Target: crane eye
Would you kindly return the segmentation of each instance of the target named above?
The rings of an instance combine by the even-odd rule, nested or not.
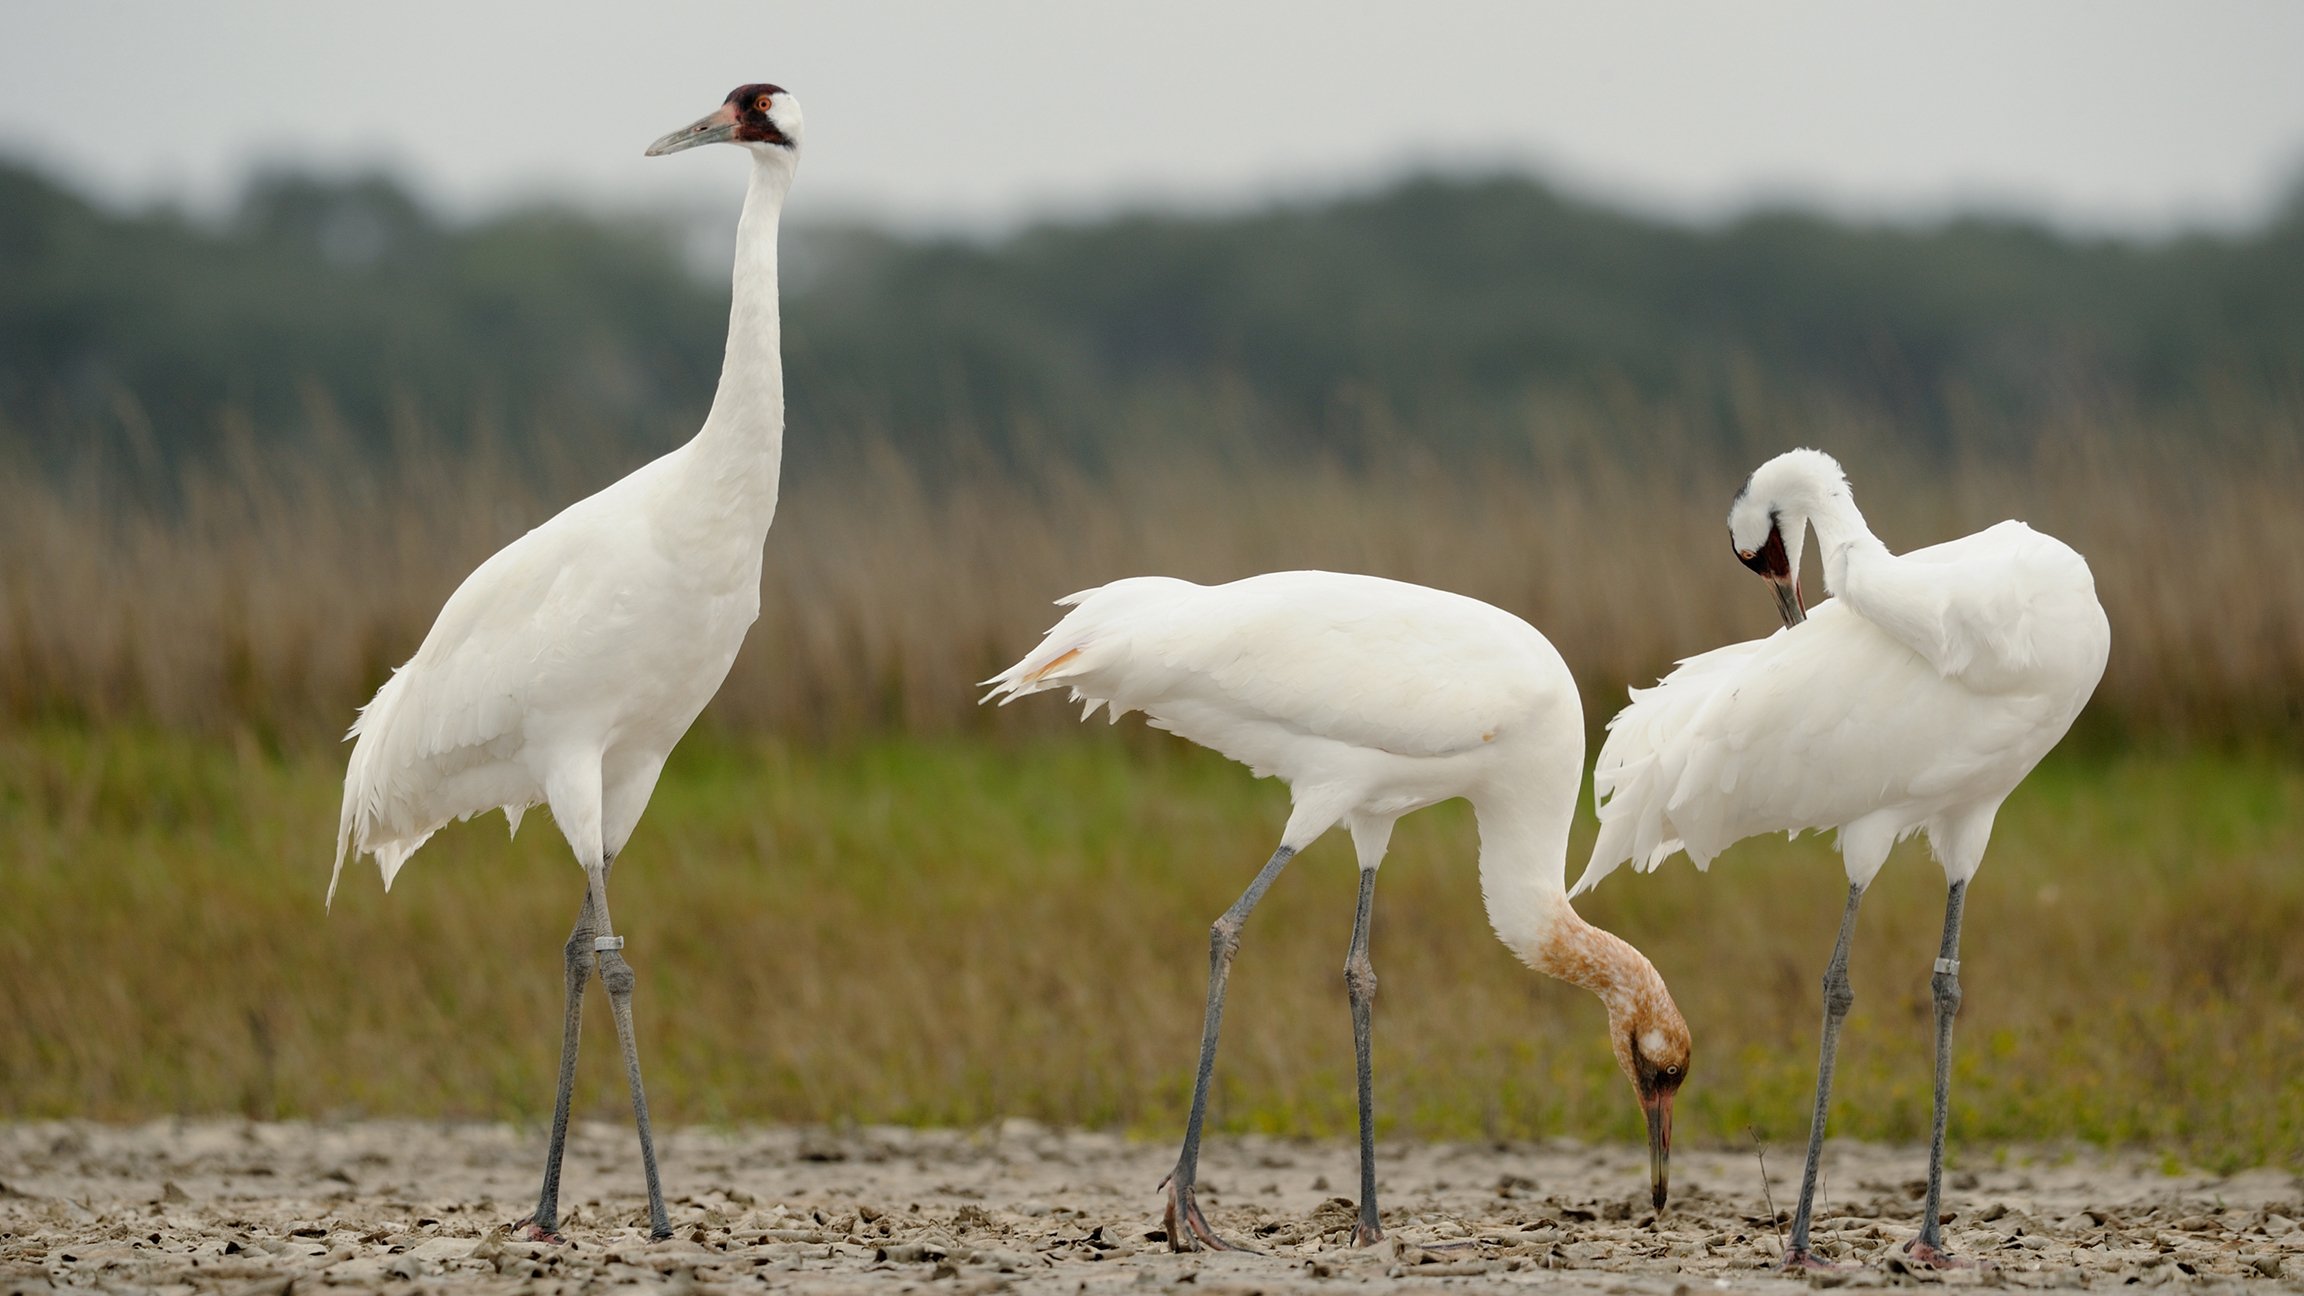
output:
[[[757,100],[755,106],[758,111],[765,112],[769,111],[772,101],[772,96],[762,95]]]
[[[1669,1076],[1677,1076],[1680,1072],[1680,1067],[1676,1066],[1669,1066],[1665,1068],[1665,1074]]]
[[[1751,561],[1755,556],[1755,551],[1747,549],[1739,549],[1737,552],[1739,559],[1747,562]]]

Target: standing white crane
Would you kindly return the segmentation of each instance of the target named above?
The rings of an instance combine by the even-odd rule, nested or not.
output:
[[[1683,848],[1700,869],[1737,840],[1764,832],[1835,828],[1849,883],[1844,916],[1824,980],[1825,1013],[1811,1133],[1787,1267],[1815,1266],[1809,1233],[1839,1028],[1854,1000],[1846,966],[1860,899],[1898,840],[1925,831],[1949,883],[1942,938],[1932,980],[1936,1017],[1935,1093],[1928,1186],[1921,1231],[1906,1250],[1935,1267],[1958,1263],[1944,1248],[1939,1217],[1953,1017],[1960,1002],[1958,941],[1965,890],[1979,867],[1999,805],[2066,732],[2103,675],[2110,631],[2084,559],[2065,544],[2012,520],[1946,543],[1895,556],[1869,531],[1837,462],[1817,450],[1792,450],[1756,469],[1732,504],[1728,523],[1738,559],[1770,581],[1786,626],[1768,638],[1728,646],[1691,658],[1615,716],[1593,774],[1602,828],[1574,895],[1589,889],[1626,859],[1645,872]],[[1808,526],[1816,528],[1830,600],[1804,614],[1796,578]]]
[[[634,977],[609,917],[607,883],[613,862],[635,828],[670,751],[722,684],[758,611],[763,544],[777,504],[784,415],[778,308],[777,225],[799,156],[802,115],[791,94],[772,84],[747,84],[730,93],[715,112],[651,144],[649,157],[716,142],[739,143],[752,154],[751,178],[737,237],[729,334],[719,386],[704,425],[692,440],[545,522],[482,563],[450,597],[420,647],[359,713],[346,781],[330,901],[346,858],[374,854],[386,889],[412,853],[445,823],[501,807],[515,830],[524,809],[546,803],[587,877],[582,907],[565,948],[566,1007],[555,1114],[537,1210],[521,1224],[531,1237],[557,1242],[557,1195],[577,1057],[583,990],[595,965],[611,1000],[638,1126],[654,1238],[669,1237],[630,1014]]]
[[[1210,1227],[1195,1199],[1196,1167],[1228,976],[1245,919],[1288,860],[1340,821],[1349,827],[1360,865],[1358,907],[1345,970],[1356,1043],[1361,1169],[1356,1244],[1381,1240],[1375,1189],[1370,1034],[1376,980],[1368,951],[1374,882],[1395,821],[1413,810],[1461,796],[1473,802],[1481,834],[1480,875],[1487,912],[1497,936],[1530,967],[1595,992],[1607,1008],[1611,1046],[1647,1117],[1654,1203],[1666,1200],[1672,1104],[1690,1063],[1688,1030],[1659,973],[1633,946],[1579,918],[1564,891],[1565,852],[1581,779],[1585,725],[1576,685],[1552,644],[1520,618],[1467,597],[1374,577],[1305,571],[1262,575],[1212,587],[1161,577],[1130,578],[1059,600],[1073,608],[1028,656],[992,680],[988,701],[1063,687],[1086,704],[1083,719],[1106,705],[1112,720],[1139,709],[1152,723],[1289,784],[1294,805],[1278,847],[1238,900],[1213,924],[1204,1030],[1184,1146],[1167,1186],[1166,1224],[1171,1249],[1234,1249]]]

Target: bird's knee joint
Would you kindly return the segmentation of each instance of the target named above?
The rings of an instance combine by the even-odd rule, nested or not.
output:
[[[564,960],[572,970],[588,971],[594,950],[592,932],[586,928],[572,933],[564,947]]]
[[[1957,974],[1939,973],[1932,978],[1932,987],[1937,1004],[1946,1012],[1955,1012],[1961,1004],[1963,996]]]
[[[612,996],[621,997],[630,996],[636,985],[636,975],[619,951],[607,951],[599,955],[599,968],[603,985]]]
[[[1239,945],[1240,923],[1228,915],[1213,921],[1210,930],[1210,948],[1212,959],[1227,962],[1236,954]]]
[[[1344,970],[1344,978],[1348,992],[1355,1001],[1373,999],[1377,989],[1378,979],[1371,965],[1364,962],[1348,962]]]
[[[1827,975],[1823,984],[1825,1003],[1828,1012],[1835,1016],[1843,1016],[1852,1008],[1855,998],[1852,985],[1845,975]]]

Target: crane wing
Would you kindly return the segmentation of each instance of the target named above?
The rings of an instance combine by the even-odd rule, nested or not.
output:
[[[1925,659],[1943,676],[1960,677],[1973,672],[1986,679],[2004,679],[2030,672],[2045,656],[2041,636],[2057,632],[2039,618],[2041,608],[2059,606],[2051,595],[2063,590],[2092,592],[2093,582],[2083,559],[2068,546],[2017,521],[2005,521],[1979,532],[1910,552],[1866,568],[1862,582],[1854,582],[1844,598],[1857,613]]]
[[[1008,697],[1065,685],[1088,711],[1107,705],[1114,716],[1142,709],[1158,724],[1256,767],[1270,763],[1238,740],[1259,727],[1407,756],[1437,756],[1479,747],[1528,707],[1551,676],[1524,669],[1533,656],[1557,657],[1540,635],[1516,617],[1468,598],[1394,581],[1324,572],[1287,572],[1210,587],[1155,576],[1121,581],[1065,599],[1074,608],[1029,656],[993,680],[995,696]]]
[[[598,565],[583,561],[581,549],[604,541],[599,528],[567,523],[574,506],[482,562],[451,595],[417,652],[384,683],[350,728],[355,747],[348,763],[336,861],[329,890],[332,897],[345,858],[376,853],[387,888],[401,863],[444,823],[500,806],[513,821],[534,799],[525,779],[506,778],[499,764],[519,744],[534,691],[561,683],[555,665],[572,657],[587,632],[615,610],[587,597]]]
[[[1612,721],[1593,773],[1601,829],[1589,864],[1571,894],[1580,894],[1627,860],[1644,872],[1683,849],[1700,868],[1736,841],[1758,833],[1838,827],[1868,815],[1886,814],[1898,833],[1913,831],[1939,806],[1990,785],[2013,785],[2007,771],[2011,752],[2026,745],[2066,702],[2043,695],[1986,695],[1941,674],[1929,660],[1836,599],[1820,604],[1799,627],[1690,658],[1652,689],[1640,690]]]

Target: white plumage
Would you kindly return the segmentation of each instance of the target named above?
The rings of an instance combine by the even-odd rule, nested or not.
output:
[[[1862,528],[1842,481],[1843,516],[1817,520],[1832,595],[1799,625],[1689,658],[1654,688],[1639,690],[1612,721],[1593,773],[1603,830],[1572,894],[1584,893],[1627,859],[1644,872],[1683,848],[1701,868],[1744,836],[1838,827],[1850,882],[1868,885],[1896,840],[1926,829],[1951,880],[1973,877],[1998,804],[2066,732],[2103,674],[2110,633],[2085,560],[2063,543],[2015,521],[1896,557]]]
[[[516,828],[522,810],[548,801],[580,860],[618,853],[636,825],[667,754],[723,682],[757,613],[763,537],[774,500],[772,478],[751,518],[698,517],[698,503],[709,497],[710,449],[692,441],[557,515],[488,559],[452,594],[417,653],[388,680],[355,722],[330,900],[347,853],[374,853],[386,888],[413,852],[444,823],[501,807]]]
[[[1805,1264],[1808,1220],[1838,1017],[1846,1012],[1845,956],[1858,901],[1899,839],[1924,831],[1951,885],[1938,985],[1941,1063],[1948,1051],[1961,896],[1980,865],[1998,807],[2071,725],[2103,675],[2110,632],[2085,560],[2065,544],[2016,521],[1900,556],[1891,553],[1868,529],[1836,461],[1806,449],[1777,457],[1755,472],[1730,511],[1732,543],[1744,561],[1775,584],[1789,625],[1765,639],[1734,644],[1688,659],[1654,688],[1637,691],[1612,722],[1593,774],[1602,830],[1573,894],[1584,893],[1626,860],[1646,872],[1682,849],[1701,868],[1744,836],[1835,827],[1851,891],[1840,943],[1827,979],[1829,1017],[1811,1150],[1791,1258]],[[1801,620],[1797,598],[1798,555],[1813,523],[1831,598]],[[1942,1261],[1936,1219],[1943,1111],[1940,1074],[1937,1145],[1922,1250]]]
[[[1166,577],[1132,577],[1058,600],[1072,609],[1029,656],[993,680],[993,696],[1004,699],[1063,685],[1085,706],[1083,719],[1108,706],[1113,720],[1143,710],[1154,724],[1290,784],[1299,801],[1340,806],[1321,831],[1350,810],[1396,805],[1392,817],[1462,792],[1403,797],[1391,784],[1461,787],[1469,773],[1455,763],[1421,764],[1415,758],[1471,758],[1491,754],[1499,738],[1537,733],[1555,743],[1576,727],[1562,722],[1582,710],[1569,674],[1551,643],[1524,621],[1488,604],[1426,587],[1364,576],[1305,571],[1267,574],[1211,587]]]
[[[546,803],[586,876],[585,897],[565,951],[567,993],[559,1092],[538,1210],[525,1222],[530,1236],[556,1241],[556,1203],[585,981],[596,967],[611,997],[641,1138],[654,1236],[668,1236],[630,1018],[633,976],[609,917],[606,877],[644,810],[669,752],[722,684],[758,611],[763,544],[778,502],[783,415],[776,242],[780,214],[797,162],[800,108],[780,87],[755,83],[732,92],[717,111],[650,146],[650,156],[719,141],[742,144],[752,156],[750,185],[739,226],[728,341],[719,386],[704,425],[692,440],[546,521],[481,564],[450,597],[417,652],[380,689],[355,722],[328,899],[332,902],[346,859],[373,854],[387,890],[410,856],[443,824],[500,807],[516,831],[523,810]]]
[[[1376,983],[1367,947],[1374,878],[1397,818],[1455,796],[1471,799],[1480,823],[1482,889],[1495,934],[1530,966],[1595,991],[1610,1010],[1610,1041],[1649,1118],[1654,1200],[1664,1202],[1671,1105],[1689,1063],[1687,1029],[1655,969],[1628,944],[1583,922],[1566,901],[1564,856],[1579,789],[1584,734],[1580,701],[1566,665],[1543,635],[1510,613],[1459,595],[1373,577],[1302,571],[1263,575],[1211,587],[1156,576],[1123,580],[1060,600],[1072,608],[1029,655],[993,679],[987,700],[1063,688],[1092,713],[1143,711],[1152,723],[1288,783],[1295,803],[1277,850],[1250,888],[1213,929],[1210,995],[1193,1107],[1167,1207],[1170,1245],[1224,1247],[1193,1199],[1196,1158],[1227,974],[1242,922],[1286,860],[1338,823],[1349,825],[1361,866],[1360,908],[1347,967],[1358,1044],[1363,1178],[1357,1241],[1377,1240],[1367,1022]]]

